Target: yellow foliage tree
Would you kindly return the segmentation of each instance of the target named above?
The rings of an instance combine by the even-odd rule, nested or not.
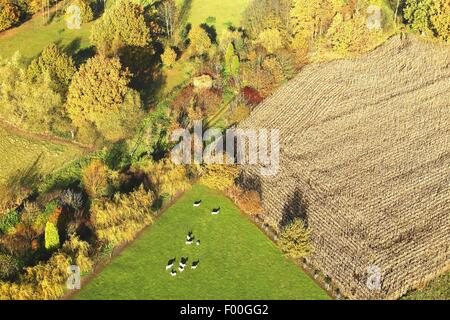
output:
[[[302,220],[297,219],[283,229],[279,237],[278,244],[281,250],[287,255],[293,258],[300,258],[306,256],[312,252],[312,247],[310,241],[310,231]]]
[[[90,197],[95,198],[100,197],[104,195],[108,185],[108,178],[109,174],[107,166],[101,161],[97,159],[95,159],[84,169],[82,177],[83,186]]]
[[[162,64],[163,62],[164,66],[171,68],[176,61],[177,56],[176,51],[169,47],[167,48],[166,48],[164,52],[161,56]]]
[[[260,33],[258,38],[258,42],[266,49],[268,53],[272,54],[273,53],[277,50],[283,47],[283,42],[281,34],[279,30],[275,29],[266,29]]]
[[[198,182],[209,187],[210,188],[223,191],[227,189],[233,185],[239,173],[238,167],[233,165],[219,164],[208,164],[203,167],[202,170],[203,171]]]
[[[207,33],[202,27],[198,26],[194,26],[189,33],[190,44],[189,48],[190,52],[191,55],[195,56],[199,56],[204,54],[207,53],[212,44],[210,39]]]

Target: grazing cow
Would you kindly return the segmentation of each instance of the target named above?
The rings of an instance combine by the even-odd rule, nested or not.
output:
[[[171,273],[169,274],[173,277],[174,277],[178,274],[177,273],[176,271],[172,269]]]
[[[176,258],[172,258],[174,259],[169,260],[166,266],[166,270],[172,269],[176,260]]]
[[[196,243],[197,246],[200,246],[200,240],[197,240]]]
[[[189,232],[187,236],[186,237],[186,244],[188,245],[192,245],[193,241],[194,241],[195,237],[194,237],[192,232]]]
[[[198,266],[200,261],[198,259],[196,262],[195,260],[192,264],[191,269],[196,269]]]
[[[213,215],[218,215],[220,212],[220,206],[219,208],[213,209],[211,213]]]
[[[193,205],[195,207],[200,207],[200,206],[202,202],[202,200],[197,200],[199,201],[195,201]]]
[[[183,267],[179,266],[178,270],[181,272],[182,272],[186,269]]]
[[[187,256],[186,258],[181,258],[179,265],[180,267],[184,269],[186,266],[188,260]]]

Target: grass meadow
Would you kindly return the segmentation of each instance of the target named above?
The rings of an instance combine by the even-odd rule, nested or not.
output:
[[[232,202],[222,194],[197,184],[185,194],[133,243],[109,264],[76,295],[76,299],[240,299],[328,299],[327,294],[297,266],[290,259],[286,258],[270,240],[236,208]],[[168,260],[177,257],[176,268],[181,257],[188,257],[187,269],[182,273],[178,272],[177,276],[173,277],[165,269]],[[185,244],[186,236],[190,230],[201,242],[200,246],[189,246]],[[221,213],[216,216],[210,214],[211,208],[221,207]],[[191,262],[200,259],[198,269],[190,270]],[[194,208],[192,202],[202,199],[202,207]]]
[[[90,46],[89,39],[92,23],[83,24],[79,30],[74,30],[68,29],[62,16],[56,16],[50,24],[43,25],[41,17],[36,17],[26,22],[17,28],[10,30],[0,35],[0,57],[5,58],[10,58],[18,50],[23,57],[30,60],[38,56],[45,47],[51,43],[55,43],[62,48],[72,54],[76,53],[80,50]]]
[[[188,21],[194,25],[198,25],[205,22],[208,17],[212,17],[216,18],[215,26],[219,36],[221,31],[225,29],[227,24],[230,23],[236,26],[240,25],[242,14],[245,9],[250,2],[250,0],[178,0],[178,3],[191,2]]]

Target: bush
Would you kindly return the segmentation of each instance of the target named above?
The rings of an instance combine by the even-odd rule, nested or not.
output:
[[[61,250],[68,255],[72,259],[72,263],[76,265],[80,268],[81,272],[88,272],[92,269],[93,263],[89,256],[90,246],[87,242],[80,240],[75,234],[71,234],[68,241],[65,242]]]
[[[171,48],[170,47],[166,48],[164,52],[161,56],[162,64],[163,62],[164,66],[171,68],[176,61],[177,55],[175,51]]]
[[[227,190],[227,194],[243,212],[252,216],[258,215],[262,212],[261,201],[259,194],[255,191],[247,191],[237,186],[232,186]]]
[[[21,269],[21,267],[20,263],[18,259],[10,255],[0,253],[0,280],[11,280],[16,277],[19,273]]]
[[[45,231],[45,248],[50,251],[57,249],[59,247],[60,243],[59,235],[58,230],[55,224],[51,222],[47,222],[46,224]]]
[[[20,215],[15,211],[11,211],[7,213],[0,217],[0,233],[5,234],[10,233],[20,221]]]
[[[147,225],[151,224],[153,220],[151,208],[153,203],[154,198],[152,194],[145,191],[142,186],[140,189],[127,195],[125,194],[116,194],[112,201],[96,201],[91,208],[91,222],[95,229],[99,242],[106,244],[117,245],[123,242],[133,240],[137,232]]]
[[[236,178],[237,178],[239,170],[237,166],[222,164],[210,164],[205,166],[201,169],[203,171],[198,182],[209,187],[210,188],[223,191],[227,189],[233,185]]]
[[[306,256],[312,252],[312,248],[310,242],[310,232],[307,228],[302,220],[297,219],[283,229],[279,237],[278,244],[281,250],[287,255],[293,258],[300,258]]]
[[[247,86],[241,90],[241,93],[245,100],[248,105],[255,106],[259,104],[263,101],[263,98],[257,90],[251,87]]]

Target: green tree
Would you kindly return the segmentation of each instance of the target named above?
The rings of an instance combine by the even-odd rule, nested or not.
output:
[[[190,44],[189,48],[190,52],[191,55],[195,56],[199,56],[207,53],[208,49],[210,48],[212,44],[210,39],[207,33],[202,27],[198,26],[194,26],[189,33]]]
[[[234,55],[235,57],[235,52],[234,47],[232,42],[231,41],[228,45],[225,55],[225,74],[230,75],[231,75],[232,63]]]
[[[310,230],[308,230],[303,221],[299,219],[297,219],[283,229],[280,235],[278,242],[279,247],[284,253],[293,258],[300,258],[306,256],[312,252],[312,248],[310,242]]]
[[[39,132],[50,132],[56,120],[64,118],[64,113],[61,95],[55,91],[55,84],[48,74],[43,74],[38,81],[32,81],[28,78],[26,69],[21,61],[20,55],[15,54],[12,59],[0,61],[0,106],[0,116],[6,121],[24,129]]]
[[[98,55],[88,60],[75,75],[69,88],[66,106],[69,115],[75,125],[79,128],[89,123],[93,124],[98,131],[106,138],[110,140],[115,141],[128,135],[132,132],[132,129],[142,114],[141,101],[138,93],[134,90],[128,87],[131,77],[127,69],[123,69],[119,59],[115,58],[108,58],[102,55]]]
[[[431,34],[432,30],[432,26],[430,18],[431,10],[432,0],[406,0],[404,11],[404,17],[407,21],[412,29],[419,32],[423,34]]]
[[[28,75],[33,82],[39,79],[42,80],[44,76],[48,76],[55,84],[55,90],[65,96],[71,80],[76,71],[76,69],[72,58],[67,55],[63,52],[54,44],[49,44],[43,51],[40,56],[32,61],[28,69]]]
[[[58,235],[58,230],[54,223],[50,222],[47,222],[45,228],[45,248],[48,250],[53,250],[58,248],[60,244],[59,233]]]

